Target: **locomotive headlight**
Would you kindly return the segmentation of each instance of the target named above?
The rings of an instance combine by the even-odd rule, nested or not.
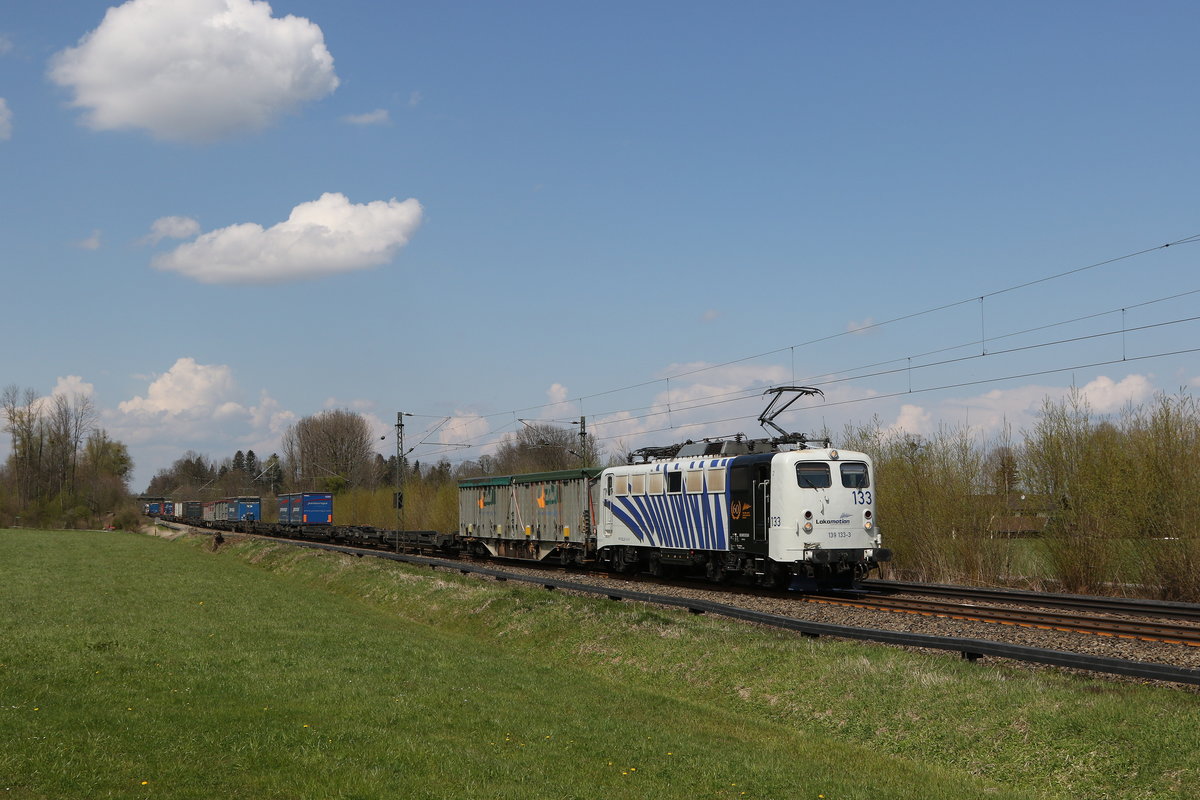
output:
[[[803,526],[803,530],[807,533],[811,533],[813,531],[814,527],[812,522],[805,522]]]
[[[804,515],[805,522],[803,525],[803,529],[806,533],[810,533],[814,530],[813,519],[813,512],[810,510],[805,510]]]
[[[838,460],[839,456],[839,452],[835,449],[830,450],[829,456],[831,460]]]
[[[865,520],[863,526],[866,531],[869,531],[873,529],[873,522],[869,520]]]

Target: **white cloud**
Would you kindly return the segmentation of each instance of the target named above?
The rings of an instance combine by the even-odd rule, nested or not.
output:
[[[55,54],[49,72],[51,79],[74,92],[73,106],[85,109],[84,122],[95,130],[142,128],[161,139],[204,143],[240,132],[260,130],[286,112],[331,93],[339,84],[320,27],[306,19],[289,15],[274,19],[269,3],[254,0],[131,0],[108,10],[99,26],[84,36],[77,46]]]
[[[412,91],[409,97],[408,105],[411,107],[415,107],[423,101],[423,94],[419,91]]]
[[[76,247],[86,250],[98,250],[101,246],[101,230],[95,229],[90,236],[75,243]]]
[[[5,98],[0,97],[0,141],[5,141],[11,139],[13,129],[12,122],[12,112],[8,107]]]
[[[389,112],[385,109],[378,109],[374,111],[357,115],[347,115],[342,117],[343,121],[351,124],[364,126],[386,124],[390,123]]]
[[[6,54],[12,50],[13,46],[11,40],[6,35],[0,34],[0,55]]]
[[[721,314],[718,310],[712,309],[708,309],[701,314],[701,321],[705,323],[712,322],[720,318]]]
[[[203,234],[196,240],[155,258],[152,264],[159,269],[178,272],[203,283],[266,284],[313,278],[372,267],[386,262],[406,243],[421,221],[422,207],[416,199],[379,201],[355,205],[341,193],[325,193],[317,200],[295,206],[287,220],[266,229],[255,223],[236,224]]]
[[[903,404],[895,422],[887,428],[890,432],[907,434],[926,435],[932,433],[934,428],[932,414],[922,407],[910,404]]]
[[[188,217],[178,216],[170,216],[156,219],[151,228],[151,232],[140,240],[140,243],[153,245],[165,238],[184,239],[194,236],[200,232],[200,226],[197,220]]]
[[[550,389],[546,389],[546,397],[552,406],[561,403],[565,403],[569,392],[563,384],[551,384]]]
[[[1157,390],[1146,376],[1134,374],[1126,377],[1118,382],[1106,376],[1101,376],[1083,386],[1080,391],[1094,411],[1101,414],[1107,414],[1121,411],[1128,404],[1137,405],[1151,398]]]
[[[69,375],[65,377],[59,377],[55,386],[51,392],[51,396],[61,395],[69,398],[75,395],[79,395],[90,397],[94,396],[94,385],[84,381],[81,376]]]
[[[214,415],[217,409],[223,407],[236,388],[230,367],[223,365],[199,365],[192,357],[179,358],[168,371],[150,384],[145,397],[138,396],[119,404],[119,410],[124,413],[150,415],[158,414],[175,415],[199,413],[204,416]]]
[[[850,321],[847,325],[846,332],[858,335],[864,335],[876,324],[873,318],[869,317],[861,321]]]

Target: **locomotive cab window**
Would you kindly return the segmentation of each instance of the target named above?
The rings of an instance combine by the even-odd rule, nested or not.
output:
[[[869,476],[866,464],[861,462],[845,462],[840,465],[842,486],[847,488],[858,489],[865,489],[870,487]]]
[[[829,488],[832,484],[831,475],[828,462],[802,462],[796,463],[796,469],[798,485],[802,488]]]
[[[683,473],[679,471],[667,472],[667,494],[678,494],[682,493],[683,485]]]

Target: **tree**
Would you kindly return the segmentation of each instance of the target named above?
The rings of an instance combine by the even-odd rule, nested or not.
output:
[[[246,450],[244,469],[248,476],[251,482],[257,480],[263,467],[260,465],[257,457],[253,450]]]
[[[287,430],[283,438],[284,456],[295,487],[320,486],[329,491],[338,491],[349,486],[369,487],[374,484],[373,474],[375,437],[368,422],[361,414],[334,408],[302,419]]]
[[[494,474],[515,474],[580,468],[597,464],[600,454],[593,438],[589,437],[581,441],[578,433],[574,430],[547,423],[526,423],[522,429],[506,436],[499,446],[493,462],[487,465]]]
[[[246,457],[242,450],[238,450],[235,454],[232,460],[231,469],[236,472],[243,473],[247,473]]]

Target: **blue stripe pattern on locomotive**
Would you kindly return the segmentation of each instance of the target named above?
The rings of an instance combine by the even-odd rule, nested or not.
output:
[[[720,550],[728,550],[725,507],[726,495],[705,492],[697,494],[681,494],[616,497],[605,501],[615,515],[639,540],[655,546],[670,548]]]

